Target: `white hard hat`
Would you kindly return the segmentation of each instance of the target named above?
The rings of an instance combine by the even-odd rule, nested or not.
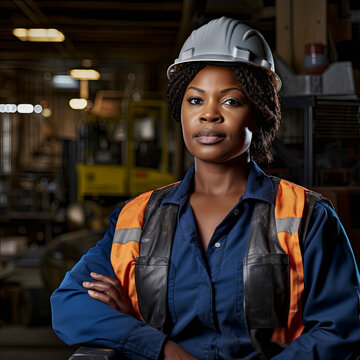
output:
[[[183,63],[196,62],[225,63],[244,63],[263,68],[269,71],[277,91],[281,89],[281,81],[279,77],[275,72],[274,62],[271,50],[261,33],[240,21],[229,18],[223,17],[211,21],[192,32],[182,47],[179,56],[172,65],[168,68],[167,73],[169,79],[172,72],[176,71],[176,66]]]

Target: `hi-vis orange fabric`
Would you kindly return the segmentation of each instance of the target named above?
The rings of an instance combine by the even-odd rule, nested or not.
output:
[[[300,336],[303,331],[304,327],[302,320],[302,306],[301,302],[304,289],[304,279],[302,257],[299,240],[299,232],[305,204],[305,195],[306,189],[281,179],[277,192],[275,208],[275,220],[277,231],[278,239],[283,249],[290,257],[290,303],[287,328],[276,328],[271,339],[274,341],[287,344]],[[138,306],[138,300],[135,283],[135,260],[139,255],[139,244],[146,207],[153,191],[150,191],[139,196],[127,203],[119,214],[115,231],[111,254],[111,262],[116,275],[122,286],[124,291],[128,296],[132,304],[134,310],[139,319],[142,319]]]
[[[304,327],[302,320],[302,306],[301,302],[304,289],[304,278],[302,257],[299,240],[299,229],[304,210],[305,200],[305,189],[299,186],[281,179],[278,190],[276,199],[275,214],[277,229],[278,239],[283,249],[290,257],[290,280],[291,284],[290,303],[288,318],[288,324],[287,328],[281,328],[275,329],[272,340],[282,343],[288,344],[301,335],[303,331]],[[286,223],[282,227],[280,223]]]
[[[138,306],[138,299],[135,284],[135,260],[139,255],[139,243],[143,222],[146,206],[153,191],[150,191],[139,196],[127,203],[123,208],[118,218],[113,241],[111,253],[111,262],[115,273],[124,291],[128,296],[135,312],[138,318],[142,319]],[[127,240],[123,240],[124,236]]]

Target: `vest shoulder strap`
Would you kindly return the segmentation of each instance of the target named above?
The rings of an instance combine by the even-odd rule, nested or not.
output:
[[[303,245],[305,241],[311,216],[316,202],[320,201],[325,201],[330,207],[334,209],[334,207],[330,200],[325,197],[322,195],[312,190],[306,189],[305,204],[304,209],[303,220],[301,224],[299,235],[299,238],[301,242],[301,245]]]
[[[304,244],[307,233],[308,227],[313,210],[316,203],[321,200],[326,202],[330,207],[334,209],[334,207],[330,200],[329,200],[321,194],[312,190],[302,187],[293,183],[287,182],[290,186],[295,188],[303,190],[305,194],[305,198],[304,209],[300,226],[299,234],[299,238],[302,244]],[[275,176],[270,176],[275,188],[275,193],[276,193],[280,183],[280,182],[285,180],[283,180]]]

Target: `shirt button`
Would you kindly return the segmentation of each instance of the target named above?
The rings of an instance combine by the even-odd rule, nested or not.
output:
[[[235,216],[239,215],[239,212],[241,212],[237,209],[234,210],[234,214]]]
[[[217,248],[220,248],[221,247],[221,243],[219,242],[217,242],[213,245]]]

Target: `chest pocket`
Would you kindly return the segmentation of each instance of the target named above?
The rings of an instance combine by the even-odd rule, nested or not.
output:
[[[246,257],[243,262],[244,284],[244,310],[247,317],[247,326],[253,329],[270,328],[285,327],[287,323],[287,316],[289,308],[290,290],[290,262],[288,254],[263,254],[261,255],[251,255]]]

